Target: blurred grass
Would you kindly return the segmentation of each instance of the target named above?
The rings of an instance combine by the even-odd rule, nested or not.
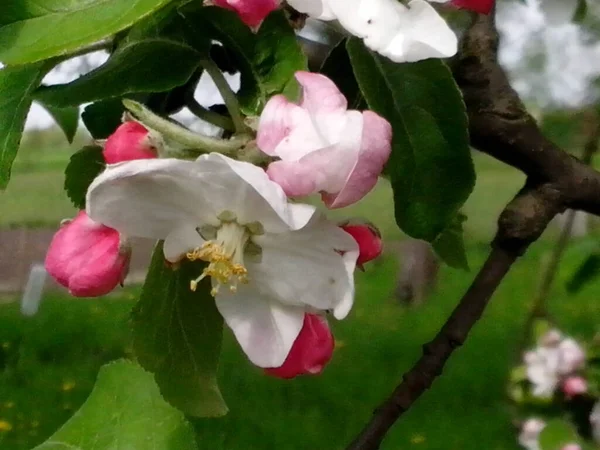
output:
[[[202,437],[201,449],[229,450],[258,449],[341,449],[356,433],[369,417],[373,408],[390,392],[421,351],[421,345],[432,337],[469,284],[474,274],[443,268],[435,295],[422,307],[411,309],[402,308],[391,298],[397,261],[387,256],[381,264],[359,275],[356,306],[348,319],[333,323],[337,344],[334,359],[322,376],[285,381],[267,377],[248,363],[227,331],[220,371],[220,382],[231,411],[224,419],[199,420],[197,427]],[[19,315],[17,304],[0,305],[0,420],[10,423],[13,430],[0,432],[0,448],[10,450],[28,449],[48,436],[76,410],[91,389],[98,368],[103,363],[129,353],[128,315],[137,291],[130,289],[100,300],[79,300],[48,293],[37,316],[29,319]],[[506,379],[539,270],[539,262],[549,245],[541,244],[515,266],[465,346],[452,358],[445,373],[394,429],[382,449],[517,449],[509,408],[504,393]],[[577,337],[590,337],[598,328],[600,284],[592,285],[578,295],[567,298],[561,283],[578,256],[577,246],[566,255],[567,259],[550,308],[563,329]],[[469,253],[475,268],[484,260],[485,249],[472,247]]]
[[[422,308],[404,309],[391,298],[396,271],[396,259],[388,254],[380,265],[372,265],[366,273],[357,275],[357,301],[350,318],[333,324],[338,345],[334,359],[322,376],[286,381],[269,378],[248,363],[227,331],[220,373],[222,390],[232,412],[223,419],[198,421],[202,449],[227,450],[249,449],[338,450],[350,441],[368,419],[374,407],[386,397],[420,353],[422,344],[433,336],[470,283],[474,274],[442,268],[436,293]],[[48,438],[79,407],[90,391],[100,365],[130,353],[128,315],[138,290],[128,289],[100,300],[79,300],[48,292],[38,315],[32,318],[21,317],[16,303],[0,304],[0,424],[0,449],[25,450]],[[515,432],[511,424],[510,406],[503,391],[532,293],[537,285],[541,261],[553,242],[544,238],[514,267],[466,344],[449,362],[446,372],[393,429],[381,450],[409,449],[444,450],[463,449],[516,450]],[[63,172],[71,153],[81,146],[83,138],[69,147],[60,135],[35,137],[29,134],[15,164],[13,178],[6,192],[0,194],[0,226],[56,226],[61,219],[74,215],[74,209],[62,191]],[[524,178],[517,171],[475,151],[474,159],[478,176],[476,188],[463,210],[470,216],[466,225],[467,249],[471,265],[476,270],[485,257],[499,211],[523,184]],[[600,285],[592,285],[575,296],[567,296],[563,288],[566,275],[577,265],[583,248],[592,244],[594,237],[576,242],[566,253],[550,308],[562,328],[576,337],[588,337],[598,330]],[[390,186],[383,180],[373,193],[353,207],[332,213],[338,217],[363,216],[375,221],[388,241],[403,237],[394,222]]]
[[[80,148],[86,143],[88,138],[81,132],[77,135],[73,144],[69,144],[60,130],[32,130],[25,134],[21,147],[13,166],[11,179],[7,188],[4,192],[0,192],[0,228],[18,227],[22,226],[33,227],[56,227],[62,219],[74,216],[75,209],[63,191],[64,171],[72,153]]]

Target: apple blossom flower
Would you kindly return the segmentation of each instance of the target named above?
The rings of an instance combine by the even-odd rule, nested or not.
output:
[[[524,358],[526,368],[527,378],[533,387],[532,394],[537,397],[548,398],[552,396],[559,383],[558,367],[560,355],[556,348],[539,347],[534,350],[526,352]]]
[[[578,376],[572,376],[567,378],[563,381],[562,388],[563,392],[567,398],[571,398],[578,395],[585,394],[588,390],[588,384],[586,380],[582,377]]]
[[[557,368],[559,375],[568,375],[582,368],[585,364],[586,356],[585,358],[585,353],[579,344],[573,338],[567,338],[562,340],[558,346],[559,356],[559,363]]]
[[[436,10],[425,0],[412,0],[406,5],[396,0],[288,0],[288,4],[298,11],[320,20],[337,20],[349,33],[362,39],[366,46],[396,62],[412,62],[430,58],[444,58],[453,56],[456,52],[458,43],[456,36]]]
[[[80,211],[74,219],[63,224],[51,241],[45,260],[45,265],[47,272],[62,285],[68,288],[71,294],[78,297],[93,297],[107,294],[123,281],[128,271],[130,256],[130,248],[117,231],[94,221],[89,218],[84,211]]]
[[[539,397],[551,397],[558,386],[565,377],[572,374],[583,367],[585,363],[585,354],[583,350],[575,340],[571,338],[564,338],[558,330],[550,330],[540,339],[540,343],[538,347],[532,351],[526,352],[524,356],[528,380],[532,383],[533,387],[532,395]]]
[[[216,5],[236,12],[242,21],[252,28],[259,27],[263,20],[273,11],[279,7],[280,0],[211,0]]]
[[[280,186],[270,180],[264,170],[249,163],[237,161],[217,153],[200,156],[196,161],[165,159],[128,162],[110,166],[94,180],[87,193],[87,212],[92,218],[129,236],[164,240],[164,256],[170,263],[184,259],[205,261],[209,264],[189,286],[193,291],[202,278],[210,277],[217,307],[249,359],[259,367],[278,367],[283,364],[301,330],[306,312],[332,311],[335,318],[343,319],[352,307],[354,292],[353,274],[359,247],[350,236],[328,220],[313,206],[290,203]]]
[[[332,356],[334,348],[334,339],[326,320],[321,316],[313,314],[305,314],[302,328],[283,364],[279,367],[273,368],[266,368],[265,372],[270,375],[286,379],[293,378],[299,375],[312,374],[317,374],[321,373],[325,366],[330,360]]]
[[[562,447],[561,450],[582,450],[582,448],[579,444],[571,443]]]
[[[358,201],[374,187],[391,152],[391,125],[385,119],[370,111],[347,110],[347,100],[332,81],[323,75],[300,71],[295,75],[302,88],[302,102],[298,105],[290,102],[282,95],[276,95],[269,100],[260,118],[257,136],[257,145],[264,153],[281,159],[270,164],[267,170],[269,177],[280,185],[288,196],[304,196],[320,192],[323,200],[329,208],[340,208]]]
[[[536,418],[531,418],[526,420],[522,426],[518,439],[519,444],[528,450],[540,450],[539,441],[539,436],[543,429],[545,428],[546,424],[543,420]]]
[[[104,144],[103,155],[107,164],[112,164],[131,160],[157,158],[157,150],[150,141],[149,136],[149,131],[142,125],[135,121],[128,121],[119,126],[108,138]]]
[[[382,246],[381,234],[377,228],[372,224],[367,222],[356,222],[348,221],[339,225],[340,227],[354,238],[359,247],[359,255],[357,261],[357,266],[361,266],[367,262],[374,260],[381,255],[383,247]]]

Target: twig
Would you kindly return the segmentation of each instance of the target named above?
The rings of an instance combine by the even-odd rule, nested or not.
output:
[[[204,121],[228,131],[235,131],[235,128],[231,119],[208,109],[199,104],[193,96],[193,91],[190,95],[186,95],[185,103],[189,110],[196,116]]]
[[[229,155],[235,153],[243,147],[250,141],[250,137],[246,135],[236,136],[229,140],[220,139],[195,133],[176,124],[155,114],[141,104],[129,99],[124,99],[123,104],[131,114],[143,124],[182,145],[185,149],[192,150],[197,150],[201,153],[208,152],[217,152]]]
[[[228,83],[223,74],[215,63],[210,58],[203,58],[200,63],[212,79],[224,100],[233,122],[236,133],[244,133],[247,129],[242,116],[237,98]]]
[[[527,346],[532,336],[532,328],[536,319],[542,318],[547,316],[547,311],[546,304],[563,255],[568,245],[577,212],[570,208],[566,213],[566,219],[555,246],[552,251],[549,261],[544,270],[538,290],[534,298],[530,312],[526,320],[524,327],[525,332],[521,343],[518,349],[518,355]],[[581,160],[583,164],[590,165],[594,155],[598,149],[598,142],[600,139],[600,119],[594,110],[589,120],[592,122],[587,131],[584,147],[582,154]]]
[[[376,450],[389,429],[402,414],[409,409],[412,405],[431,385],[437,376],[441,374],[443,366],[454,350],[463,344],[470,330],[479,319],[492,295],[518,256],[514,251],[507,251],[501,248],[494,248],[479,273],[455,310],[435,338],[423,347],[423,354],[414,366],[403,376],[403,380],[390,397],[376,410],[374,415],[363,431],[354,442],[347,447],[348,450]]]

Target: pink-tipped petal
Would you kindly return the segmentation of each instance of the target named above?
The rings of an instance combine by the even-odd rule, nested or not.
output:
[[[280,184],[288,196],[303,196],[320,193],[326,205],[331,208],[339,208],[357,202],[374,187],[391,151],[391,126],[386,120],[372,112],[348,111],[346,100],[334,83],[323,75],[297,71],[296,76],[303,89],[303,99],[300,106],[291,103],[281,96],[275,96],[268,103],[261,117],[258,130],[257,145],[263,152],[282,159],[271,164],[267,172],[272,180]]]
[[[79,297],[94,297],[107,294],[123,281],[128,269],[130,254],[128,248],[122,248],[120,236],[116,230],[92,221],[82,210],[74,220],[62,226],[54,236],[47,253],[45,264],[47,272],[62,285],[68,288],[72,295]]]
[[[452,3],[455,7],[466,9],[482,14],[489,14],[494,6],[495,0],[453,0]]]
[[[325,204],[331,209],[345,207],[361,199],[374,188],[381,173],[390,155],[391,151],[392,128],[389,122],[372,111],[364,111],[363,116],[363,131],[358,158],[343,187],[338,193],[323,193],[322,198]]]
[[[264,371],[270,375],[281,378],[288,379],[301,375],[313,375],[321,373],[325,366],[330,360],[332,356],[334,348],[334,339],[325,319],[315,314],[305,314],[303,326],[290,351],[282,366],[275,368],[268,368]]]
[[[299,163],[295,161],[275,161],[268,166],[267,170],[267,174],[271,180],[280,185],[285,193],[289,197],[301,197],[306,196],[318,191],[317,187],[321,181],[326,180],[326,174],[316,170],[313,166]]]
[[[270,164],[267,171],[270,178],[281,186],[286,194],[291,197],[299,197],[309,195],[318,192],[336,193],[343,187],[348,175],[356,164],[359,151],[362,117],[359,112],[354,111],[347,114],[349,118],[346,129],[338,142],[331,146],[312,151],[296,160],[289,161],[284,159]],[[294,154],[291,148],[286,154]]]
[[[241,20],[250,27],[257,28],[268,15],[279,7],[279,0],[213,0],[213,3],[218,6],[231,10],[237,13]]]
[[[347,101],[344,95],[340,91],[332,80],[321,74],[303,71],[299,71],[294,75],[302,88],[302,100],[300,106],[305,109],[311,114],[326,114],[338,112],[345,112],[347,108]]]
[[[282,95],[275,95],[266,104],[260,117],[257,133],[257,146],[265,153],[272,156],[276,155],[276,150],[278,146],[292,131],[292,115],[294,111],[298,106],[290,102]]]
[[[118,127],[112,135],[108,137],[103,150],[104,158],[107,164],[113,164],[121,162],[139,159],[149,159],[157,157],[156,149],[149,143],[148,136],[148,130],[138,122],[132,121],[124,123]]]

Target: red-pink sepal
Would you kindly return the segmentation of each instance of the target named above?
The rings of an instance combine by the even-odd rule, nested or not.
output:
[[[381,255],[383,248],[381,234],[375,225],[367,221],[351,220],[339,224],[340,227],[354,238],[359,247],[359,255],[357,261],[357,267],[362,268],[363,264],[364,264],[375,259]]]
[[[269,375],[281,378],[288,379],[301,375],[313,375],[321,373],[324,368],[331,358],[334,348],[334,338],[325,319],[319,315],[313,314],[305,314],[303,326],[290,351],[282,366],[275,368],[266,368],[264,372]]]

